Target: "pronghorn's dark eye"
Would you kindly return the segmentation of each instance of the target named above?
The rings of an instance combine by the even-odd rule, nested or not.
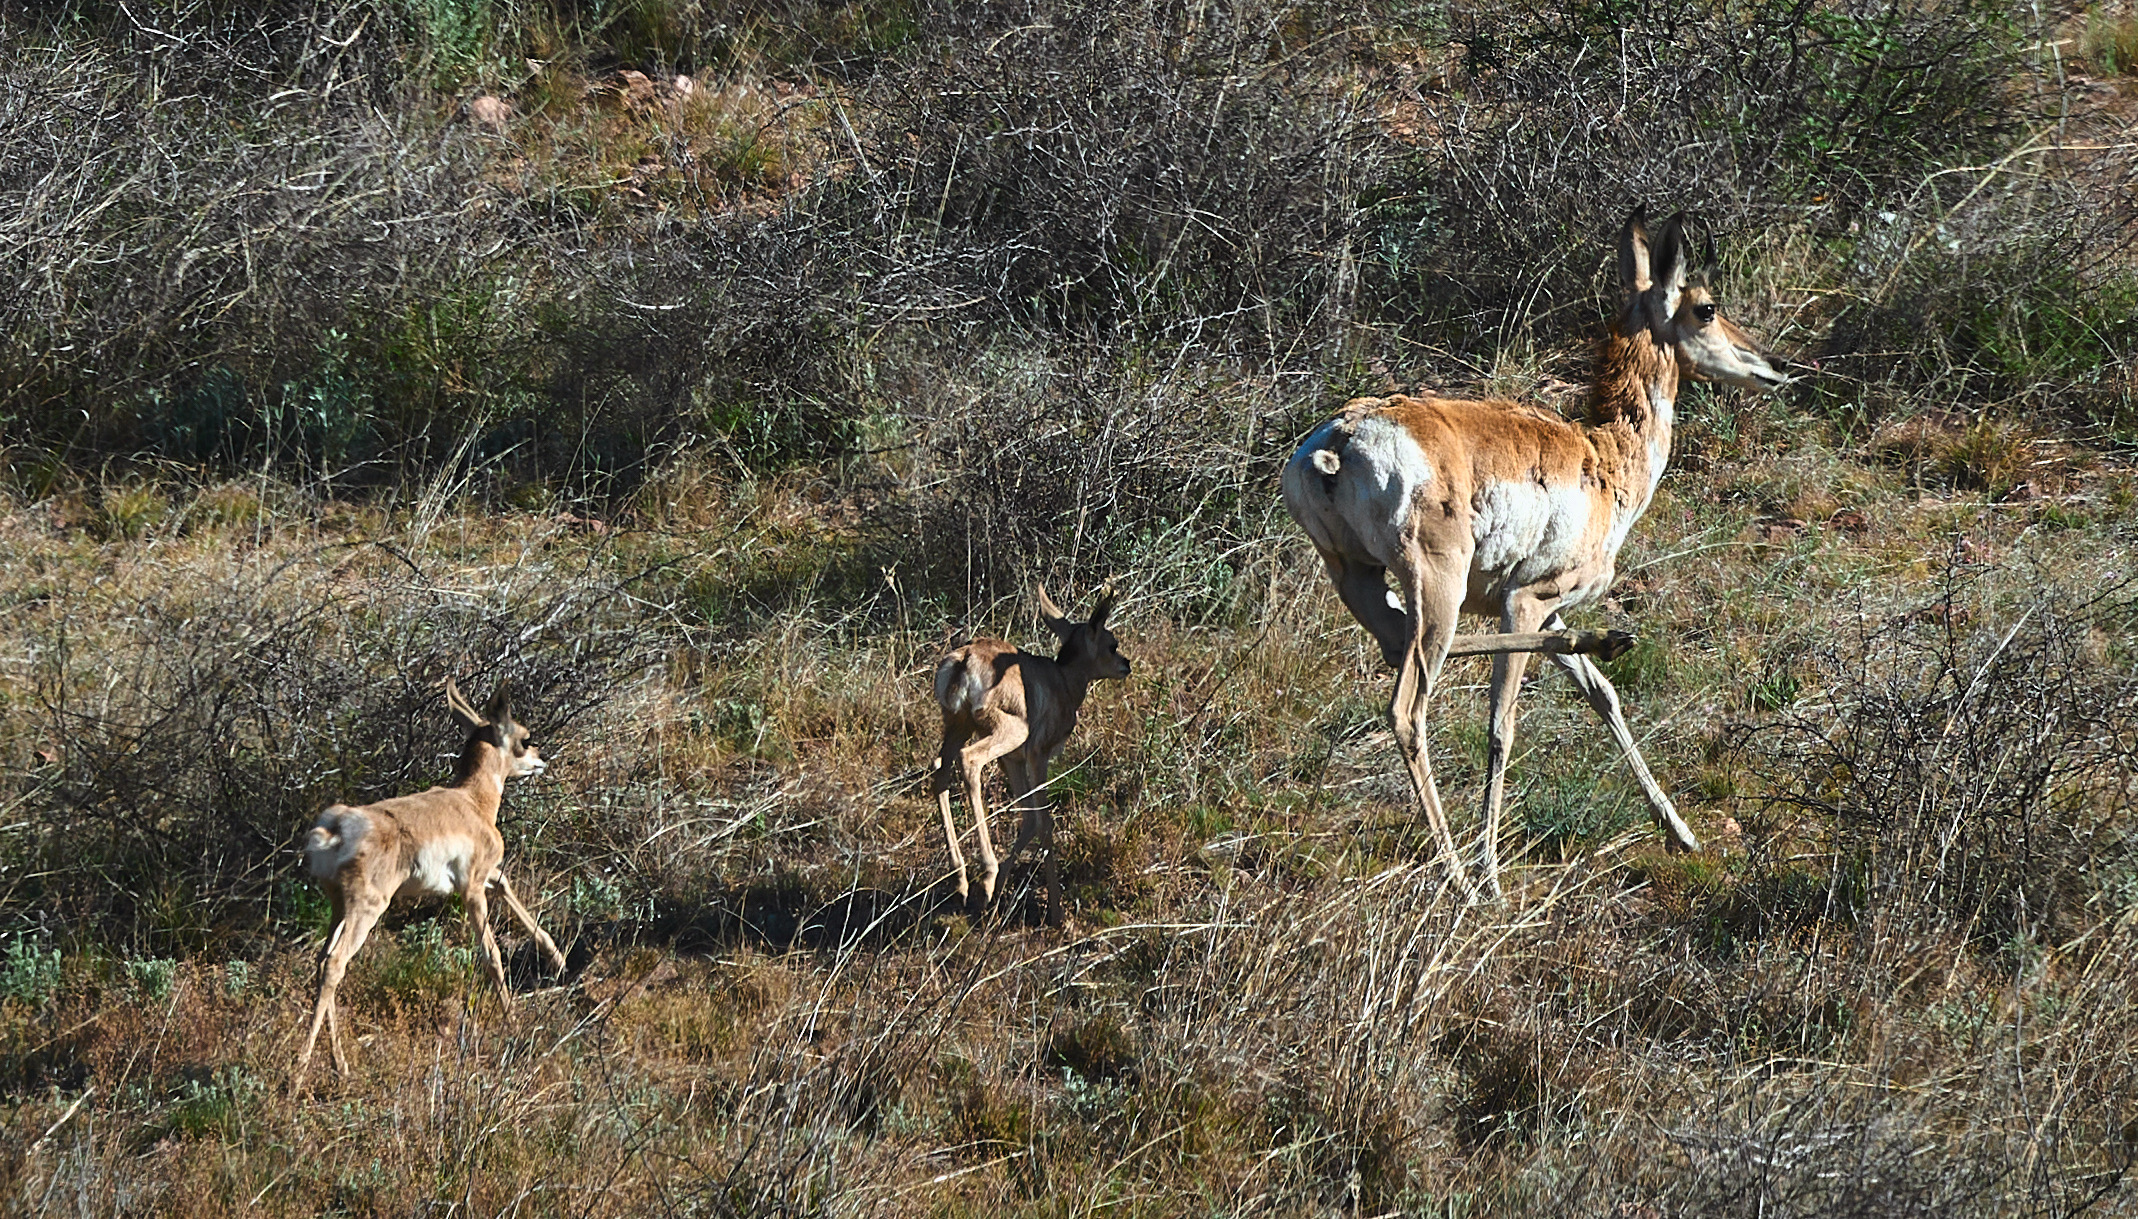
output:
[[[1696,306],[1696,312],[1700,322],[1704,325],[1710,324],[1714,321],[1718,311],[1718,307],[1715,303],[1709,302]]]

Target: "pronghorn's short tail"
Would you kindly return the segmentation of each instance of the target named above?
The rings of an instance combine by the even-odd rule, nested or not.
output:
[[[362,841],[371,828],[368,818],[358,809],[343,805],[333,805],[322,811],[307,835],[302,849],[308,869],[315,878],[323,880],[331,878],[355,856]]]

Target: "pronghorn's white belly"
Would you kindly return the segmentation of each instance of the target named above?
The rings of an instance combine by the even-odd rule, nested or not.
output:
[[[475,845],[473,839],[459,835],[447,835],[424,844],[418,848],[413,869],[400,888],[402,894],[423,894],[447,896],[465,892],[473,858]]]
[[[1474,496],[1471,525],[1475,548],[1471,569],[1471,600],[1484,600],[1511,588],[1527,587],[1556,578],[1582,565],[1590,557],[1584,551],[1596,502],[1578,486],[1509,481],[1487,484]]]

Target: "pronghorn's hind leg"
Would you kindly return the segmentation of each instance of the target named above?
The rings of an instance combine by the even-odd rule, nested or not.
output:
[[[1343,556],[1323,551],[1326,566],[1344,604],[1375,639],[1381,649],[1385,663],[1393,669],[1400,665],[1411,641],[1413,627],[1409,614],[1392,603],[1384,566],[1344,558]]]
[[[1612,685],[1587,655],[1553,655],[1550,659],[1571,677],[1593,709],[1603,720],[1624,755],[1658,822],[1670,835],[1670,847],[1690,852],[1701,851],[1700,842],[1682,818],[1647,766],[1624,718],[1619,699]],[[1555,614],[1548,622],[1549,629],[1559,629],[1560,621]]]
[[[1409,570],[1401,573],[1416,626],[1400,664],[1389,713],[1396,744],[1412,780],[1415,792],[1451,876],[1468,895],[1476,894],[1452,834],[1432,773],[1428,749],[1427,713],[1439,673],[1458,620],[1468,556],[1434,556],[1413,545],[1407,558]]]

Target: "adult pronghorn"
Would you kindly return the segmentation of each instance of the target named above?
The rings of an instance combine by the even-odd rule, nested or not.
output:
[[[456,764],[453,784],[357,807],[334,805],[320,812],[302,847],[307,867],[332,900],[333,926],[320,954],[318,995],[307,1039],[296,1065],[292,1090],[301,1090],[322,1024],[328,1028],[335,1065],[344,1076],[350,1069],[339,1038],[336,992],[349,963],[389,904],[399,895],[460,895],[488,974],[509,1013],[512,1000],[488,917],[488,895],[493,891],[561,973],[567,961],[518,898],[500,867],[504,846],[495,823],[506,780],[540,773],[547,765],[511,713],[509,697],[502,682],[485,712],[476,712],[448,678],[444,695],[453,718],[469,735]]]
[[[1425,712],[1461,612],[1496,613],[1504,633],[1559,629],[1561,613],[1602,596],[1612,584],[1619,547],[1650,502],[1669,457],[1674,406],[1683,374],[1767,391],[1786,382],[1720,312],[1707,288],[1687,285],[1688,255],[1682,213],[1666,221],[1653,242],[1638,208],[1619,234],[1618,269],[1625,300],[1600,353],[1585,425],[1516,401],[1396,397],[1356,399],[1304,440],[1283,473],[1287,508],[1313,540],[1346,607],[1373,635],[1398,675],[1388,715],[1418,799],[1459,884],[1471,887],[1435,787],[1426,747]],[[1525,652],[1501,652],[1495,658],[1491,691],[1490,738],[1480,865],[1489,893],[1499,896],[1497,845],[1504,779]],[[1611,686],[1587,655],[1553,655],[1611,729],[1658,818],[1682,848],[1700,847],[1641,759]],[[1383,573],[1392,573],[1403,604],[1389,590]]]

